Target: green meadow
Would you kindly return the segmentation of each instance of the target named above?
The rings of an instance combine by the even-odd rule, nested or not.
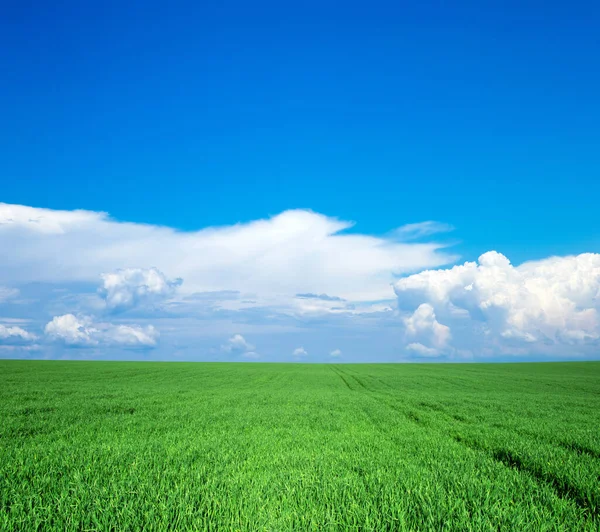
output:
[[[441,530],[600,530],[600,363],[345,365],[0,361],[0,530]]]

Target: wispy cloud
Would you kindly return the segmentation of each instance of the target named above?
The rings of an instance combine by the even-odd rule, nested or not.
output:
[[[393,235],[400,240],[415,240],[435,234],[450,232],[455,229],[452,225],[434,221],[427,221],[423,222],[404,225],[393,232]]]
[[[16,297],[19,295],[19,290],[14,288],[11,288],[0,286],[0,303]]]
[[[302,294],[296,294],[296,298],[307,299],[316,299],[326,301],[339,301],[337,302],[345,301],[344,299],[336,296],[330,296],[326,294],[319,294],[306,293]]]

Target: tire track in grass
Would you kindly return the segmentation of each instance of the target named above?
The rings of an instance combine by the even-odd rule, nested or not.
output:
[[[368,396],[379,404],[403,416],[407,420],[421,428],[426,428],[427,424],[423,415],[422,412],[416,411],[413,409],[405,409],[389,402],[372,392]]]
[[[368,393],[367,397],[371,398],[380,404],[385,406],[390,409],[403,415],[409,421],[416,424],[421,427],[425,426],[423,422],[423,416],[420,412],[412,410],[404,410],[393,405],[382,399],[375,394],[380,393],[383,391],[370,389],[358,378],[347,370],[343,370],[339,368],[341,378],[347,383],[346,379],[341,374],[353,379],[363,390]],[[353,388],[350,388],[354,391],[358,391]],[[351,387],[347,384],[349,388]]]
[[[487,449],[474,440],[466,439],[458,435],[451,435],[452,439],[458,443],[476,452],[482,453],[508,468],[516,470],[533,478],[538,484],[547,486],[561,499],[573,502],[577,506],[588,513],[593,520],[600,516],[600,508],[598,502],[589,498],[582,492],[580,488],[565,480],[557,477],[557,476],[543,471],[534,464],[529,464],[524,461],[515,453],[505,448]]]
[[[484,454],[490,458],[506,467],[531,477],[537,484],[549,487],[557,497],[570,502],[586,512],[593,519],[597,519],[600,515],[600,506],[595,499],[590,497],[577,486],[548,472],[544,472],[534,464],[527,463],[515,453],[505,448],[487,449],[476,442],[451,435],[452,439],[470,449]],[[384,390],[373,390],[367,387],[346,370],[345,372],[339,368],[339,375],[350,388],[346,380],[341,373],[353,378],[367,392],[365,396],[390,409],[401,414],[408,420],[423,429],[447,435],[440,427],[430,426],[424,419],[422,413],[415,409],[405,409],[388,401],[383,396],[390,397]],[[439,405],[432,405],[425,401],[420,401],[419,406],[432,410],[445,417],[455,417]],[[370,413],[363,409],[373,425],[377,427],[380,432],[384,432],[389,439],[394,439],[393,435],[377,421]],[[571,446],[563,445],[559,444],[575,452],[588,454],[590,450],[586,447],[575,444]],[[595,456],[592,449],[590,455]]]
[[[484,454],[506,467],[530,476],[539,484],[549,487],[557,497],[571,502],[590,515],[591,519],[597,519],[600,515],[600,506],[595,499],[591,498],[577,486],[548,472],[544,472],[533,464],[529,464],[524,461],[515,453],[503,448],[498,448],[494,450],[485,449],[474,441],[466,440],[458,436],[451,436],[454,440],[471,449]],[[439,427],[435,428],[424,422],[421,412],[411,409],[407,410],[389,402],[381,397],[381,393],[388,396],[383,390],[377,391],[369,389],[363,386],[371,399],[388,408],[403,415],[407,419],[423,429],[430,430],[442,434],[443,432]],[[572,451],[595,456],[594,451],[578,444],[567,445],[561,442],[560,445]],[[436,405],[432,409],[438,413],[447,416],[451,416],[444,408]],[[423,401],[418,405],[427,408],[432,405]],[[371,420],[375,425],[375,420],[367,414]]]
[[[360,386],[364,389],[370,391],[371,391],[363,382],[356,377],[350,375],[358,384]]]
[[[590,456],[596,459],[600,459],[600,452],[586,446],[573,441],[569,442],[570,441],[559,441],[558,444],[562,447],[570,451],[572,451],[578,454],[585,454]]]
[[[363,374],[363,378],[366,377],[371,381],[370,385],[374,388],[370,388],[367,385],[367,388],[375,392],[379,392],[385,389],[392,389],[394,388],[378,377],[370,374]],[[383,386],[378,386],[379,383]]]
[[[424,419],[423,413],[413,409],[404,409],[383,399],[380,395],[384,394],[388,398],[392,392],[385,390],[377,390],[369,388],[348,370],[345,370],[344,374],[354,379],[368,394],[367,396],[376,401],[380,404],[400,414],[412,423],[413,423],[422,428],[426,426]],[[338,370],[342,371],[341,368]]]
[[[462,438],[458,436],[451,436],[454,440],[471,449],[485,454],[491,458],[507,467],[531,476],[537,483],[549,486],[559,498],[573,502],[576,506],[588,513],[592,519],[597,519],[600,515],[600,497],[591,497],[578,486],[549,472],[545,472],[535,464],[527,463],[520,458],[516,453],[504,448],[499,448],[492,450],[483,447],[475,441]],[[575,443],[555,441],[549,442],[579,454],[585,454],[595,458],[599,454],[588,447]],[[411,410],[403,411],[384,400],[380,400],[380,402],[402,413],[421,427],[426,428],[419,415]],[[441,433],[447,434],[438,427],[427,427]],[[448,413],[441,409],[439,413],[448,417]],[[418,406],[428,407],[427,403],[422,402]]]
[[[600,452],[586,445],[570,440],[559,440],[549,435],[518,427],[503,426],[499,427],[492,424],[491,426],[497,428],[532,438],[538,441],[553,445],[567,450],[579,455],[587,455],[595,459],[600,459]],[[475,422],[462,415],[451,411],[447,411],[443,406],[427,401],[421,401],[417,405],[426,409],[438,412],[447,418],[462,423],[471,424]]]
[[[504,425],[491,425],[497,428],[512,432],[519,435],[534,439],[540,442],[556,446],[572,452],[578,455],[586,455],[596,460],[600,460],[600,452],[588,446],[572,440],[558,440],[550,435],[537,432],[519,427],[512,427]]]
[[[346,386],[346,387],[352,391],[354,391],[354,390],[350,385],[348,382],[340,372],[332,366],[329,366],[332,371],[337,375],[339,376]]]
[[[422,422],[423,420],[421,415],[411,410],[407,411],[389,403],[377,395],[380,391],[369,389],[364,383],[349,372],[349,370],[343,370],[339,367],[329,366],[343,381],[348,388],[354,392],[358,391],[362,393],[363,397],[367,398],[386,408],[402,415],[405,419],[422,428],[426,428]],[[380,432],[381,430],[380,423],[376,421],[372,415],[364,408],[362,409],[373,425],[377,427]],[[359,390],[350,386],[349,381],[350,377],[363,389]],[[388,430],[383,430],[389,438]]]
[[[378,377],[372,375],[366,374],[362,374],[361,377],[362,378],[368,377],[372,381],[369,385],[357,378],[356,373],[347,368],[344,370],[346,374],[351,375],[357,382],[370,392],[379,393],[387,391],[391,392],[394,388],[384,381]],[[384,386],[377,388],[376,382]]]
[[[340,368],[338,368],[339,372],[347,377],[352,379],[354,381],[361,387],[366,390],[371,391],[366,387],[364,383],[355,376],[352,374],[347,370],[343,370]]]

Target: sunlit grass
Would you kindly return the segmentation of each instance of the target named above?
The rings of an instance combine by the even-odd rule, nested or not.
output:
[[[2,361],[0,367],[0,530],[292,530],[599,530],[600,518],[600,363],[493,365],[334,365],[222,364]]]

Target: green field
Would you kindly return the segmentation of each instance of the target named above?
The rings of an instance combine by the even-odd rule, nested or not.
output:
[[[600,525],[600,363],[417,365],[333,365],[0,361],[0,530],[377,530],[598,530]]]

